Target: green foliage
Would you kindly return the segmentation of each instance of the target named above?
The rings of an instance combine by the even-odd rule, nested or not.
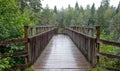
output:
[[[92,71],[108,71],[108,70],[98,67],[96,67],[91,70]]]
[[[30,67],[24,70],[25,71],[34,71],[34,68],[32,67]]]
[[[104,52],[111,54],[113,54],[115,51],[116,50],[115,47],[111,46],[101,45],[101,50],[99,51]]]
[[[104,66],[108,67],[112,67],[119,68],[120,67],[120,63],[119,60],[115,59],[112,59],[104,57],[100,57],[100,60],[98,66],[103,67]],[[101,52],[114,55],[118,55],[119,57],[120,53],[120,49],[117,47],[107,45],[101,44],[100,51]],[[101,38],[104,39],[108,39],[106,40],[110,39],[108,40],[113,40],[113,34],[111,35],[108,36],[110,37],[106,37],[106,32],[103,31],[101,34]]]
[[[120,67],[120,63],[119,60],[115,59],[112,59],[104,57],[100,57],[100,61],[98,65],[100,67],[110,67],[119,68]]]
[[[95,4],[93,4],[90,8],[90,5],[87,5],[85,9],[81,6],[78,5],[80,4],[76,2],[75,6],[74,8],[69,5],[68,4],[68,8],[64,9],[58,10],[56,6],[55,5],[54,10],[48,8],[50,7],[46,6],[46,8],[42,9],[40,0],[0,0],[0,30],[3,30],[1,31],[0,32],[0,41],[8,40],[13,39],[23,38],[24,37],[23,32],[24,31],[23,29],[24,25],[57,25],[62,28],[65,26],[73,25],[77,25],[81,26],[86,25],[92,25],[92,26],[96,25],[100,25],[101,27],[101,38],[109,40],[120,41],[120,32],[119,34],[120,27],[119,22],[120,24],[120,19],[119,21],[120,15],[120,2],[117,8],[110,6],[109,1],[110,0],[102,0],[100,7],[97,9],[95,9]],[[15,65],[19,65],[20,63],[24,63],[25,58],[23,57],[12,59],[14,58],[0,58],[0,69],[5,71],[6,68],[7,70],[8,71],[9,71],[8,69],[12,66]],[[4,46],[0,46],[0,54],[5,54],[12,55],[12,53],[25,50],[24,49],[23,44],[12,44],[14,45]],[[100,51],[103,52],[113,54],[120,55],[120,50],[115,47],[111,46],[101,45]],[[105,58],[101,58],[101,60],[100,67],[103,63],[103,66],[108,66],[119,67],[120,65],[119,65],[120,63],[115,60],[113,60]],[[98,67],[98,68],[93,69],[93,71],[97,70],[99,71],[103,70],[102,69]],[[63,29],[59,30],[62,31],[63,31]],[[104,63],[107,62],[109,63]]]
[[[10,62],[11,58],[9,57],[5,58],[0,58],[0,71],[5,71],[5,70],[10,68],[11,67]]]
[[[18,4],[15,4],[14,0],[10,0],[8,3],[8,0],[2,0],[0,3],[0,10],[1,8],[0,13],[0,20],[1,24],[0,25],[0,29],[3,31],[0,31],[1,35],[0,36],[1,39],[0,40],[4,40],[10,38],[10,37],[14,37],[14,38],[18,36],[20,36],[18,35],[22,33],[21,32],[18,34],[15,33],[19,31],[19,26],[16,25],[21,25],[21,23],[17,23],[20,13],[18,10],[20,10],[18,8],[20,7],[16,5]],[[4,37],[3,35],[4,33]],[[10,34],[11,33],[13,34]]]
[[[52,16],[52,13],[48,6],[46,6],[46,8],[42,10],[41,17],[40,16],[41,21],[40,19],[40,24],[45,25],[49,25],[50,24],[50,20]]]
[[[10,68],[14,65],[15,61],[10,57],[2,58],[0,56],[0,71],[8,71],[12,69]],[[5,54],[8,56],[11,56],[13,54],[13,50],[7,50],[9,51]]]
[[[22,38],[24,37],[24,25],[34,25],[39,23],[39,20],[40,12],[39,12],[41,8],[39,8],[39,9],[38,11],[38,6],[36,7],[34,11],[31,9],[27,7],[29,6],[24,7],[24,8],[23,10],[22,5],[19,5],[23,3],[22,0],[20,2],[22,3],[20,3],[16,0],[0,0],[0,30],[3,30],[1,31],[0,32],[0,41],[15,39]],[[12,66],[17,65],[23,64],[25,63],[25,59],[24,57],[14,58],[8,57],[6,58],[0,58],[0,71],[10,71]],[[14,53],[19,51],[23,51],[24,49],[23,44],[11,44],[13,45],[1,46],[0,47],[0,55],[4,54],[8,54],[6,55],[10,56]],[[41,6],[40,4],[39,6]],[[22,7],[22,11],[21,9]]]
[[[112,59],[104,57],[100,57],[100,59],[99,66],[103,66],[114,67],[119,68],[120,67],[120,63],[119,60],[115,59]],[[120,53],[120,49],[118,48],[117,47],[104,45],[102,44],[100,49],[100,53],[101,52],[114,55],[118,55],[119,57]]]
[[[34,68],[32,67],[30,67],[25,69],[19,70],[21,69],[17,69],[14,71],[34,71]]]

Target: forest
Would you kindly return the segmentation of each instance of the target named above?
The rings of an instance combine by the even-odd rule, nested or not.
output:
[[[47,4],[45,8],[42,8],[41,0],[0,0],[0,41],[10,40],[13,39],[24,38],[24,26],[27,25],[43,25],[45,26],[50,25],[54,25],[62,27],[67,26],[94,26],[98,25],[101,26],[101,33],[100,38],[118,42],[120,42],[120,32],[119,34],[120,26],[120,1],[117,7],[111,6],[110,5],[110,0],[102,0],[101,3],[100,8],[99,6],[96,10],[94,2],[92,6],[88,5],[84,8],[81,6],[80,6],[78,2],[76,2],[75,7],[71,7],[69,4],[67,8],[57,9],[57,6],[54,7],[54,9],[50,9],[48,5]],[[24,63],[24,58],[10,58],[12,57],[2,58],[0,56],[0,71],[11,71],[11,69],[10,68],[15,65],[17,65],[21,63]],[[10,55],[15,52],[24,50],[23,44],[17,44],[13,45],[5,46],[0,46],[0,55],[2,54],[6,54]],[[101,60],[99,64],[95,67],[101,68],[99,67],[106,66],[115,67],[120,68],[120,60],[104,58],[101,58]],[[119,55],[120,55],[120,49],[116,48],[117,47],[110,46],[102,45],[100,49],[100,51],[112,54]],[[26,71],[24,70],[17,70],[20,71]],[[31,67],[30,69],[30,70],[32,71]],[[102,48],[103,47],[105,48]]]

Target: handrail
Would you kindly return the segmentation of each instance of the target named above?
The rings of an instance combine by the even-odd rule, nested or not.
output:
[[[96,65],[99,61],[99,57],[101,56],[109,58],[112,58],[120,60],[120,56],[106,53],[100,52],[99,47],[100,49],[100,44],[110,45],[115,46],[119,48],[120,46],[120,42],[109,41],[107,40],[100,39],[100,26],[96,26],[96,37],[90,36],[85,33],[78,30],[78,28],[84,28],[84,30],[89,29],[95,29],[93,28],[86,27],[88,28],[84,27],[76,26],[71,26],[69,27],[65,27],[66,34],[70,36],[70,37],[77,46],[85,56],[91,64],[92,66]],[[118,70],[120,70],[119,68],[111,68],[107,67],[107,69]],[[91,55],[93,56],[92,60],[93,60],[92,62],[91,59],[88,59],[92,56],[89,55]],[[93,54],[95,55],[92,55]]]
[[[21,39],[8,40],[4,41],[0,41],[0,46],[5,46],[9,44],[14,44],[25,43],[25,49],[24,51],[16,52],[11,55],[1,54],[0,57],[4,58],[7,57],[19,57],[21,56],[26,57],[26,62],[27,60],[26,64],[22,64],[17,66],[12,67],[12,68],[16,67],[17,68],[25,68],[31,66],[37,59],[41,53],[44,49],[45,47],[48,43],[52,37],[53,35],[57,33],[58,28],[54,26],[45,26],[47,27],[43,26],[45,27],[41,26],[43,27],[39,26],[35,26],[31,27],[33,26],[25,26],[24,28],[25,38]],[[29,29],[34,27],[37,31],[38,30],[43,29],[45,30],[40,33],[37,32],[36,35],[28,37],[29,32],[28,34],[29,30],[30,31]],[[37,28],[39,27],[39,29]],[[32,32],[34,32],[33,30]]]
[[[27,39],[14,39],[12,40],[0,41],[0,46],[2,46],[10,44],[21,43],[26,43],[27,41]]]
[[[29,47],[28,52],[29,50],[29,56],[28,59],[29,57],[29,62],[27,63],[30,63],[30,67],[33,63],[34,65],[34,63],[37,59],[48,43],[52,37],[57,31],[57,28],[53,28],[53,29],[47,31],[39,34],[35,36],[29,37],[28,39],[29,45],[30,43]]]
[[[86,33],[79,32],[76,30],[71,29],[73,28],[66,27],[66,29],[70,29],[69,30],[77,33],[89,38],[94,39],[96,38],[91,36],[84,34]]]
[[[12,53],[14,54],[12,56],[6,55],[0,55],[0,57],[18,57],[22,56],[26,57],[26,62],[27,60],[26,64],[19,65],[18,67],[23,68],[31,66],[35,62],[50,40],[54,34],[56,34],[58,30],[58,28],[54,26],[26,26],[24,30],[25,30],[25,38],[21,39],[17,39],[4,41],[0,41],[0,46],[6,46],[4,45],[14,44],[25,43],[25,50],[21,52]],[[107,40],[100,39],[100,28],[98,25],[96,28],[96,37],[91,36],[86,34],[85,32],[84,34],[85,29],[89,30],[89,29],[93,31],[95,29],[92,27],[85,27],[75,26],[71,26],[69,27],[65,27],[65,33],[70,36],[70,37],[76,45],[78,48],[84,55],[92,66],[95,66],[99,61],[99,57],[102,56],[109,58],[114,58],[119,60],[120,58],[120,56],[111,54],[105,53],[99,51],[100,45],[101,44],[103,44],[115,46],[119,48],[120,46],[120,42],[109,41]],[[84,29],[83,33],[79,28],[83,29],[84,27]],[[112,68],[113,69],[115,70],[115,68]],[[90,33],[93,34],[93,32]],[[107,68],[110,69],[111,69],[111,68]],[[34,31],[33,29],[34,27]],[[29,35],[30,33],[30,37]],[[33,34],[34,33],[36,34]]]
[[[27,30],[29,31],[28,34],[28,36],[33,36],[40,33],[44,32],[53,28],[57,26],[27,26]]]
[[[26,51],[22,51],[20,52],[16,52],[11,55],[2,54],[0,57],[4,58],[9,57],[17,57],[24,56],[28,56],[28,52]]]
[[[120,48],[120,42],[111,41],[100,39],[97,41],[97,43],[102,44],[108,45],[115,46],[119,48]],[[99,53],[98,51],[97,56],[101,57],[100,56],[109,58],[116,59],[120,60],[120,56],[118,55],[111,54],[100,52]],[[108,67],[104,67],[107,69],[115,71],[120,71],[120,68],[116,68],[112,67],[114,68]]]
[[[65,27],[65,30],[66,34],[70,36],[70,38],[71,38],[78,48],[84,55],[93,67],[94,65],[95,67],[96,61],[96,54],[95,56],[96,52],[95,48],[96,44],[96,38],[89,36],[81,32],[77,32],[77,31],[72,29],[68,27]]]
[[[100,43],[108,45],[117,46],[115,47],[120,47],[120,42],[110,41],[101,39],[97,41],[99,42],[97,43]]]
[[[94,31],[95,27],[91,26],[68,26],[71,28],[82,28],[89,29],[93,29]]]
[[[37,34],[33,36],[27,37],[29,38],[36,37],[40,35],[44,34],[51,31],[51,30],[58,29],[55,27],[51,29],[43,32]]]
[[[95,28],[91,26],[85,27],[87,26],[69,26],[69,28],[70,28],[77,31],[77,32],[81,32],[90,36],[94,36],[94,33],[93,33],[95,29]]]
[[[116,55],[109,54],[100,52],[96,54],[99,56],[104,56],[108,58],[113,58],[120,59],[120,56]]]

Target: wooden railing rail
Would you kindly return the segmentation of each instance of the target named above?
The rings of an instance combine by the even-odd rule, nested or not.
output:
[[[115,42],[106,40],[100,39],[100,26],[96,26],[96,30],[95,34],[96,32],[96,37],[91,36],[83,32],[86,30],[88,31],[88,29],[92,29],[92,31],[95,30],[93,27],[86,27],[74,26],[70,27],[72,26],[68,27],[66,27],[65,30],[66,34],[70,36],[70,37],[76,45],[81,51],[85,56],[89,62],[90,62],[92,66],[95,66],[99,61],[99,57],[103,56],[104,57],[116,59],[120,60],[120,56],[106,53],[100,52],[100,44],[111,45],[111,46],[115,46],[119,48],[120,46],[120,42]],[[118,68],[114,68],[106,67],[107,69],[116,70],[120,71],[120,69]],[[91,33],[94,34],[94,32]]]
[[[24,51],[20,51],[22,52],[16,52],[11,55],[4,54],[0,56],[0,57],[4,58],[9,57],[15,57],[26,56],[24,57],[28,56],[28,52]]]
[[[96,58],[96,54],[95,56],[96,52],[96,48],[95,50],[96,44],[96,39],[83,33],[76,31],[78,30],[73,30],[72,28],[66,27],[65,30],[66,34],[70,36],[70,37],[76,45],[78,48],[84,55],[91,64],[91,65],[95,66],[96,62],[96,59],[95,61]]]
[[[102,44],[114,46],[120,48],[120,42],[110,41],[101,39],[97,41],[97,43]],[[103,53],[104,52],[100,52],[96,54],[99,56],[105,56],[109,58],[115,58],[120,60],[120,56],[111,54]]]
[[[4,46],[12,44],[18,44],[23,43],[27,43],[29,41],[26,39],[16,39],[12,40],[0,41],[0,46]],[[11,55],[5,54],[0,54],[0,57],[4,58],[7,57],[14,57],[27,56],[28,55],[27,52],[23,51],[21,52],[16,52]]]
[[[58,30],[58,28],[54,26],[41,26],[43,27],[39,26],[25,26],[24,29],[24,37],[25,35],[24,39],[6,40],[8,41],[0,41],[0,46],[4,46],[8,45],[13,44],[25,43],[25,50],[20,52],[16,52],[11,55],[1,54],[0,53],[0,57],[4,58],[7,57],[18,57],[22,56],[26,57],[26,64],[22,64],[17,66],[12,67],[15,68],[25,68],[31,66],[37,59],[41,53],[44,49],[45,47],[48,43],[54,34],[56,34]],[[29,31],[33,31],[30,33],[35,33],[33,37],[33,35],[31,36],[29,35]],[[33,27],[35,31],[31,30],[31,27],[33,30]],[[42,32],[39,32],[40,31]]]
[[[114,47],[120,48],[120,42],[118,42],[110,41],[101,39],[97,41],[97,43],[102,44],[113,46],[116,46]],[[118,59],[116,60],[120,61],[120,55],[116,55],[102,52],[98,52],[97,55],[97,56],[101,57],[105,57],[113,59]],[[104,67],[107,69],[114,71],[120,71],[120,68],[116,68],[112,67],[114,68],[108,67]]]
[[[101,40],[97,41],[98,43],[108,45],[115,46],[119,48],[120,48],[120,42],[109,41],[107,40],[99,39]],[[113,58],[120,59],[120,56],[116,55],[108,54],[100,52],[99,54],[98,52],[98,55],[107,56],[109,58]]]
[[[90,27],[82,26],[68,26],[71,28],[74,30],[75,30],[82,33],[86,34],[90,36],[94,36],[94,33],[93,33],[95,29],[94,27]]]
[[[29,36],[33,36],[40,33],[44,32],[53,28],[53,27],[57,27],[55,26],[28,26],[28,30],[29,30],[28,34]]]
[[[18,57],[22,56],[26,57],[26,64],[23,64],[16,67],[23,68],[25,68],[30,66],[34,63],[46,46],[54,34],[56,34],[58,30],[58,28],[54,26],[25,26],[24,29],[25,32],[24,33],[25,36],[24,39],[19,39],[3,41],[0,41],[0,46],[4,46],[12,44],[16,44],[23,43],[25,44],[25,48],[24,51],[13,53],[13,55],[0,54],[0,57],[4,58],[5,57]],[[92,27],[88,27],[72,26],[68,26],[70,27],[65,27],[65,33],[70,36],[70,37],[76,45],[78,48],[84,55],[92,66],[95,66],[99,61],[99,57],[103,56],[108,58],[112,58],[120,60],[120,56],[106,53],[100,52],[100,44],[111,45],[111,46],[115,46],[119,48],[120,47],[120,43],[119,42],[115,42],[106,40],[100,39],[100,26],[96,26],[96,29]],[[118,68],[111,68],[107,67],[107,69],[117,70],[119,71],[120,69]],[[96,35],[94,38],[94,32],[96,33]],[[95,29],[97,31],[94,31]]]
[[[119,48],[120,48],[120,42],[111,41],[100,39],[99,41],[98,39],[98,43],[103,44],[115,46]]]
[[[57,33],[57,28],[52,28],[52,29],[45,32],[39,34],[35,36],[30,37],[28,38],[29,46],[28,53],[29,51],[29,56],[30,66],[34,63],[44,49],[52,37],[53,35]]]
[[[4,46],[10,44],[15,44],[22,43],[26,43],[27,41],[27,39],[16,39],[12,40],[0,41],[0,46]]]

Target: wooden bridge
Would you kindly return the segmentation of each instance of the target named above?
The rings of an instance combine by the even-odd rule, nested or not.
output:
[[[102,56],[110,58],[120,59],[120,56],[110,54],[99,52],[100,44],[104,44],[109,45],[120,47],[120,43],[116,42],[109,41],[101,39],[100,38],[100,26],[92,27],[81,27],[71,26],[62,28],[64,29],[64,30],[63,34],[58,34],[58,30],[59,28],[55,26],[25,26],[24,28],[25,34],[25,38],[21,39],[11,40],[6,41],[2,41],[0,42],[0,46],[5,46],[10,44],[14,44],[25,43],[25,50],[21,52],[17,52],[12,55],[11,57],[23,57],[27,58],[25,60],[26,62],[27,63],[16,66],[13,67],[16,68],[24,68],[29,67],[33,65],[35,69],[35,71],[90,71],[92,67],[96,66],[96,65],[99,61],[99,57]],[[105,67],[105,68],[113,70],[119,70],[119,68],[115,68]],[[8,56],[4,54],[3,53],[0,57],[8,57]],[[94,35],[95,34],[97,35]]]

